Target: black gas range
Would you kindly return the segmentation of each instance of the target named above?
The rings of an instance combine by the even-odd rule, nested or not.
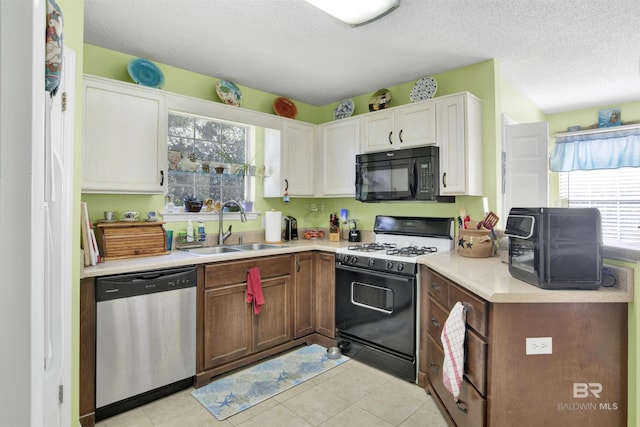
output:
[[[346,355],[412,382],[417,380],[417,355],[418,313],[416,308],[418,275],[418,261],[420,257],[453,250],[453,218],[404,217],[378,215],[374,222],[375,243],[352,245],[335,251],[335,272],[336,324],[338,344]]]

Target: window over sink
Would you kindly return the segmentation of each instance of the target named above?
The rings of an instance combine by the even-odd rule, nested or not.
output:
[[[251,181],[248,177],[248,166],[251,162],[250,150],[254,143],[254,127],[246,125],[182,112],[168,111],[168,181],[167,194],[175,206],[183,206],[185,198],[194,197],[204,201],[211,198],[215,203],[230,200],[242,201],[249,198]]]

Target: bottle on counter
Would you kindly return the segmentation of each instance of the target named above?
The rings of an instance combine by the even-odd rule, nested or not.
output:
[[[204,222],[203,218],[200,217],[198,220],[198,241],[202,242],[205,241],[206,237]]]
[[[194,241],[194,230],[192,220],[188,220],[187,227],[187,242],[189,243]]]

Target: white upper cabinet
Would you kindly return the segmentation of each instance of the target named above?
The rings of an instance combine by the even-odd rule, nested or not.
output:
[[[285,190],[288,185],[288,194],[291,196],[314,196],[315,162],[316,162],[315,151],[315,137],[316,127],[315,125],[288,119],[284,123],[283,129],[282,176],[281,174]]]
[[[436,143],[435,104],[433,100],[429,100],[366,114],[361,116],[361,145],[360,149],[362,153],[384,151],[428,145]]]
[[[83,156],[82,191],[89,193],[121,193],[144,194],[163,193],[166,183],[167,152],[166,148],[167,116],[164,93],[160,91],[88,76],[84,76],[83,84],[84,94]]]
[[[318,157],[321,168],[317,171],[316,188],[316,195],[320,197],[355,197],[355,156],[359,153],[360,143],[360,121],[358,117],[354,117],[323,124],[318,127]]]
[[[466,92],[458,94],[436,98],[437,134],[437,144],[440,149],[440,195],[469,195],[478,196],[483,194],[482,169],[483,160],[482,155],[482,139],[481,100]]]

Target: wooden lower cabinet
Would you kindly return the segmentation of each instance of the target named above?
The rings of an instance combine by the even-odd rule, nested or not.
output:
[[[627,426],[627,303],[490,303],[440,274],[423,266],[420,275],[420,329],[419,382],[433,398],[451,425],[488,427],[535,426]],[[440,336],[449,312],[459,300],[466,308],[466,323],[464,376],[458,403],[444,386],[442,377],[443,349]],[[525,351],[527,338],[552,337],[552,354],[527,355]]]
[[[314,261],[315,257],[313,252],[304,252],[293,255],[293,260],[294,264],[293,268],[294,274],[294,303],[295,307],[294,322],[294,337],[299,338],[315,332],[314,299],[315,301],[314,270]]]
[[[247,260],[216,263],[204,266],[203,350],[204,370],[210,369],[287,342],[292,339],[292,303],[293,291],[291,287],[291,255],[286,255]],[[249,268],[258,267],[261,273],[261,281],[265,304],[261,306],[259,314],[255,314],[253,304],[246,302],[247,275]]]
[[[335,256],[331,253],[318,252],[315,256],[315,307],[314,311],[315,317],[315,328],[316,332],[331,339],[335,339],[335,274],[334,270],[335,264]]]

